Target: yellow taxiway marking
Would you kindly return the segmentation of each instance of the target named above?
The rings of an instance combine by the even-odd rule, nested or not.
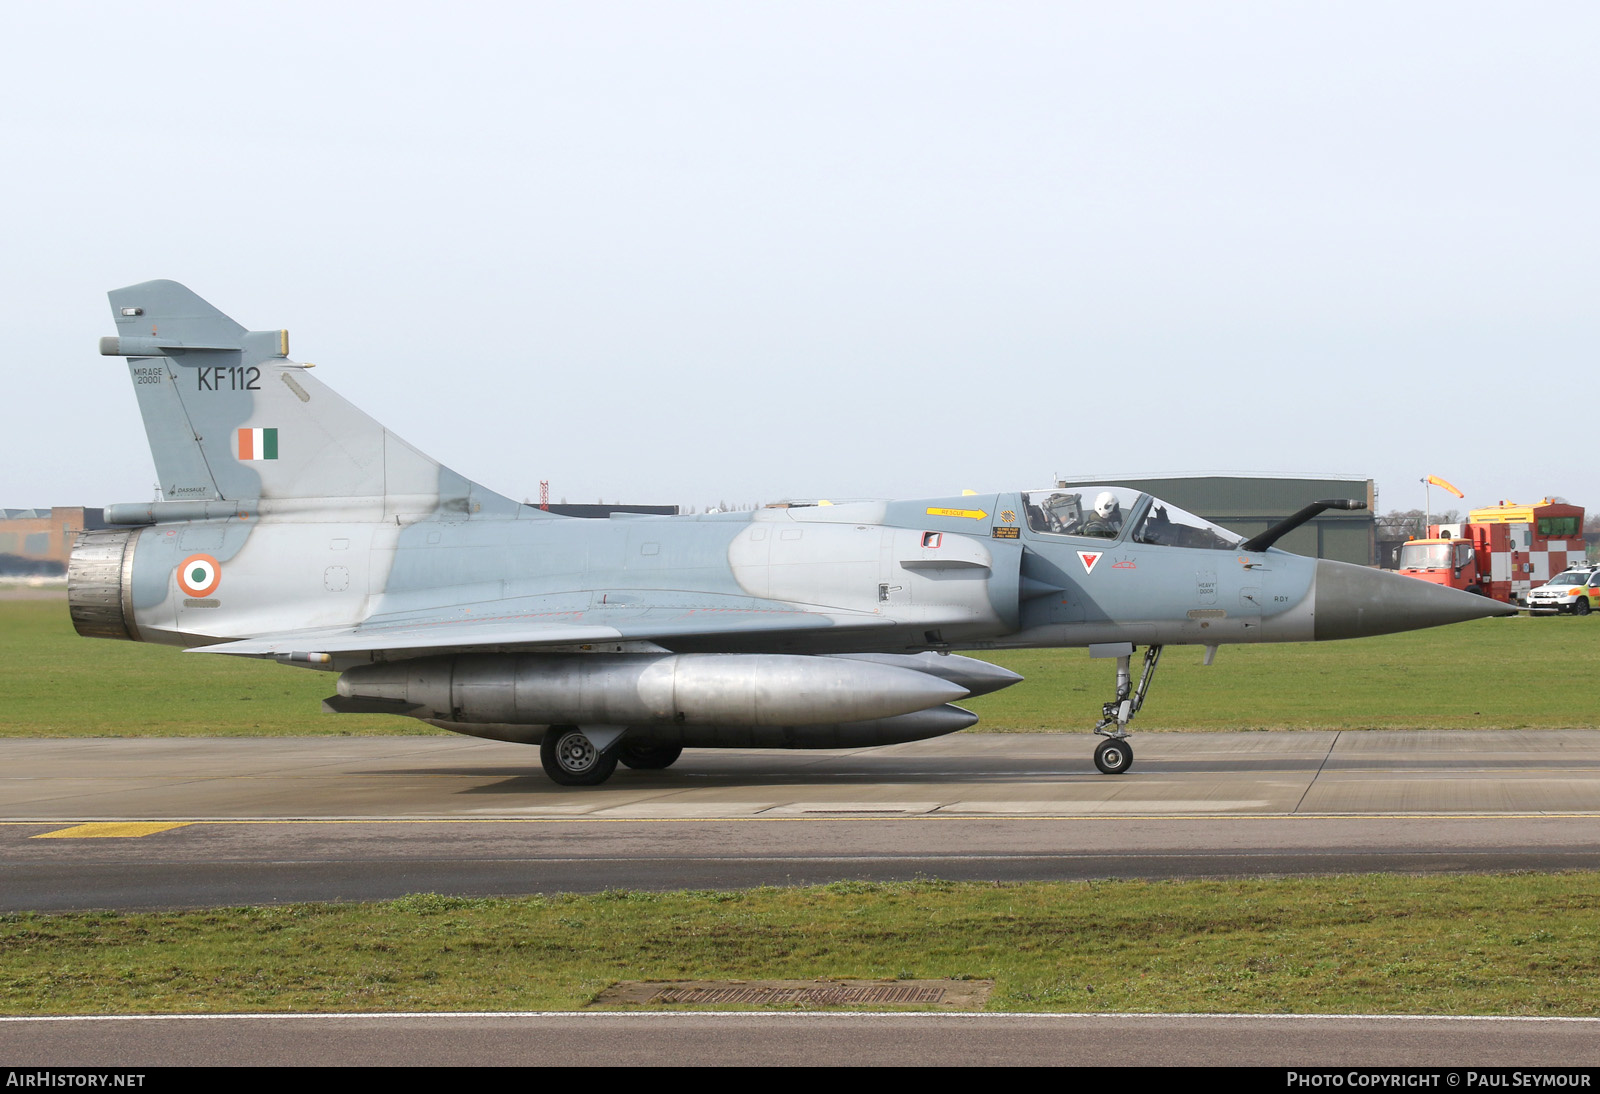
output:
[[[30,837],[37,838],[82,839],[87,838],[137,838],[187,826],[190,822],[102,822],[98,823],[84,823]]]

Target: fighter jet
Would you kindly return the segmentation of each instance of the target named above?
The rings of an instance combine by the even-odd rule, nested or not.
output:
[[[101,340],[101,354],[126,358],[165,500],[108,507],[107,529],[83,533],[69,561],[69,610],[80,635],[161,643],[339,673],[327,711],[401,714],[463,734],[540,746],[543,769],[560,785],[599,785],[621,764],[643,770],[668,768],[686,748],[849,748],[911,741],[959,731],[979,720],[956,701],[1018,683],[1018,674],[957,652],[1072,646],[1115,662],[1115,693],[1099,710],[1096,767],[1120,775],[1134,762],[1128,735],[1166,645],[1202,645],[1207,664],[1222,644],[1347,639],[1512,613],[1515,609],[1453,589],[1274,548],[1277,539],[1324,508],[1362,503],[1325,500],[1248,540],[1137,489],[1068,487],[898,501],[792,504],[746,512],[598,520],[561,517],[499,495],[424,456],[290,360],[287,331],[249,331],[178,283],[156,279],[109,293],[117,334]]]

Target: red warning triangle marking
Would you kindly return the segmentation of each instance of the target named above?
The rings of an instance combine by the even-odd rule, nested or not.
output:
[[[1103,553],[1095,552],[1078,551],[1077,553],[1087,573],[1091,572],[1099,560],[1103,557]]]

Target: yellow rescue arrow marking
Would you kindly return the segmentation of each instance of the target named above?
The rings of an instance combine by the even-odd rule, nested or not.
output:
[[[60,838],[67,839],[90,838],[137,838],[187,826],[190,822],[103,822],[78,824],[67,828],[36,835],[30,838]]]
[[[965,518],[980,520],[988,516],[987,511],[947,508],[929,507],[926,511],[927,515],[934,516]]]

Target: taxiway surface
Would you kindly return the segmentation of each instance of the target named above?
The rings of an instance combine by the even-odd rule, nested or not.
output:
[[[1599,1020],[1420,1016],[1166,1015],[1135,1014],[679,1013],[576,1012],[535,1014],[211,1015],[69,1018],[0,1018],[0,1054],[12,1059],[133,1071],[146,1066],[204,1064],[214,1066],[547,1066],[554,1061],[566,1066],[966,1066],[1293,1066],[1303,1064],[1437,1069],[1432,1081],[1380,1076],[1361,1086],[1411,1085],[1438,1088],[1514,1084],[1481,1076],[1466,1078],[1472,1067],[1537,1067],[1516,1084],[1581,1086],[1582,1073],[1551,1081],[1559,1068],[1592,1069]]]
[[[965,734],[889,748],[837,752],[691,751],[669,772],[620,772],[602,788],[561,789],[543,777],[534,749],[463,738],[0,740],[0,910],[182,907],[309,900],[381,899],[421,891],[476,895],[638,888],[713,888],[925,877],[983,880],[1227,876],[1348,872],[1600,868],[1600,731],[1569,731],[1338,732],[1140,735],[1134,770],[1115,778],[1094,772],[1085,735]]]

